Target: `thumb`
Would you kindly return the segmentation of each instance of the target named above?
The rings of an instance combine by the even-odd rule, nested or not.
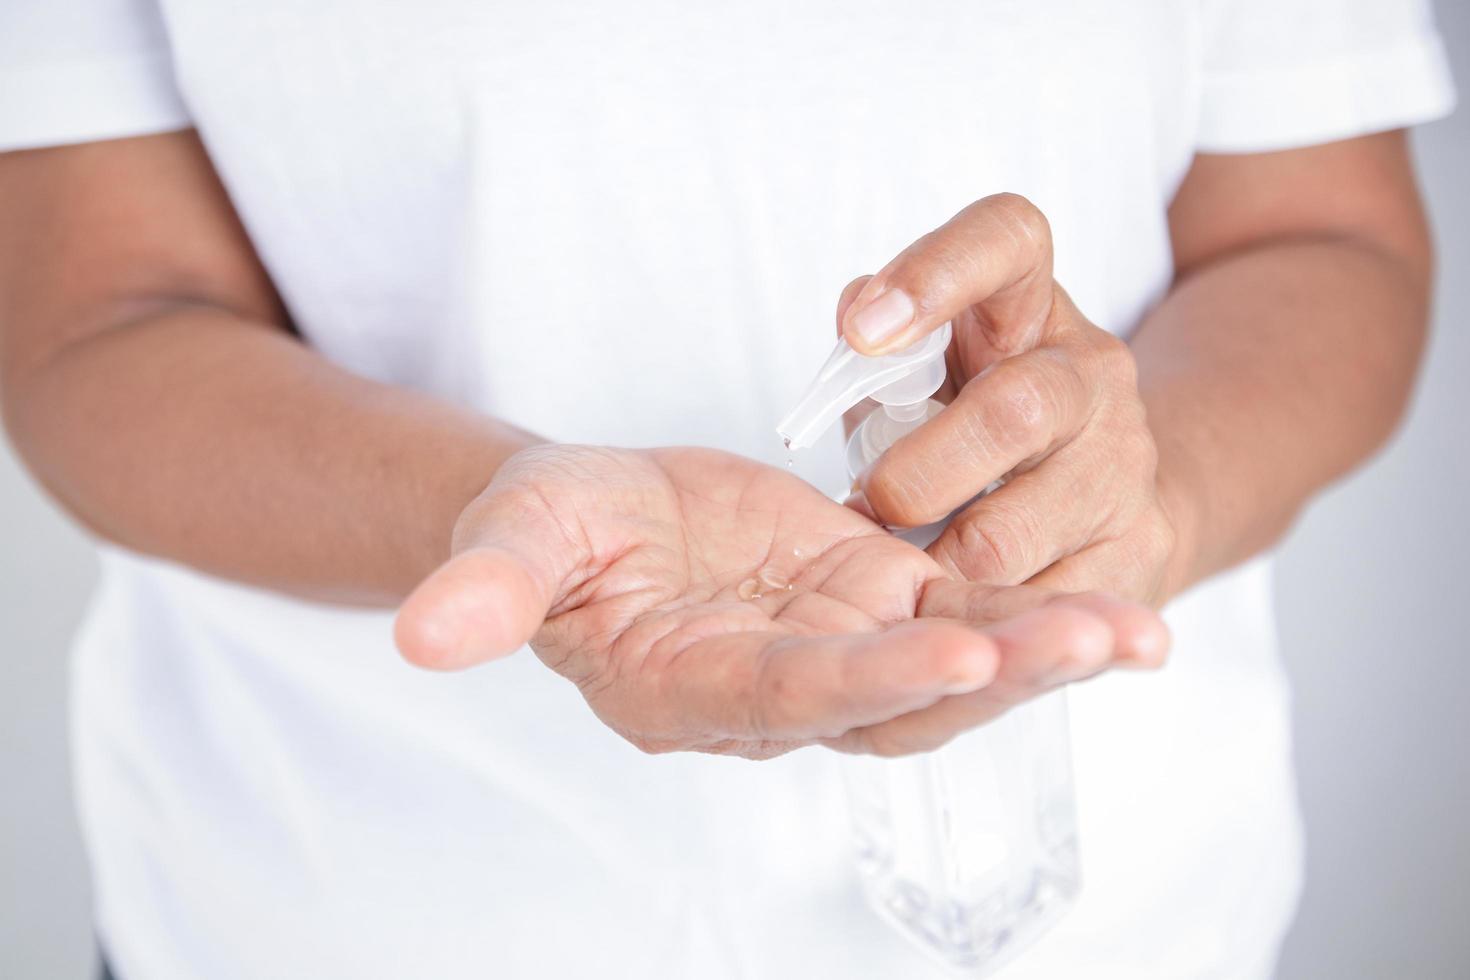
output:
[[[1015,194],[999,194],[972,203],[940,227],[914,242],[868,281],[842,313],[841,331],[854,350],[869,355],[888,353],[907,347],[972,308],[993,347],[1004,355],[1018,353],[1041,343],[1051,320],[1053,250],[1049,226],[1043,214],[1029,201]]]
[[[511,654],[527,643],[538,632],[559,594],[570,560],[562,553],[562,535],[537,533],[545,524],[522,513],[514,516],[491,500],[473,505],[475,530],[460,551],[427,578],[407,598],[398,612],[394,632],[396,644],[405,659],[418,666],[438,670],[458,670]]]

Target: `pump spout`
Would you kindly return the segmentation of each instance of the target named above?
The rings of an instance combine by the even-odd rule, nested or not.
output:
[[[872,397],[885,404],[900,405],[924,402],[942,385],[945,377],[944,353],[951,339],[951,326],[946,324],[909,348],[891,354],[870,357],[859,354],[843,340],[839,342],[795,407],[776,427],[790,450],[809,448],[848,410],[866,398]]]

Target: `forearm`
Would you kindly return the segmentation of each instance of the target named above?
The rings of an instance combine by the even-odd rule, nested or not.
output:
[[[449,555],[450,533],[458,513],[486,484],[502,460],[535,440],[526,433],[414,392],[365,380],[339,369],[279,328],[200,305],[162,311],[61,348],[43,364],[13,378],[6,400],[6,423],[24,460],[63,505],[100,535],[139,552],[163,556],[221,576],[308,597],[361,604],[394,604]]]
[[[1272,241],[1215,259],[1188,274],[1142,325],[1132,340],[1150,426],[1158,446],[1160,493],[1180,538],[1170,576],[1170,594],[1253,555],[1275,542],[1312,494],[1359,463],[1388,437],[1406,405],[1423,345],[1428,304],[1427,267],[1371,243],[1345,236]]]

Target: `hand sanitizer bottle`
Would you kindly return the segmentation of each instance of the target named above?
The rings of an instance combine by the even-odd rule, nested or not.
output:
[[[988,976],[1046,931],[1071,904],[1080,887],[1065,692],[1057,691],[1015,708],[930,753],[895,759],[860,756],[844,757],[844,769],[855,833],[858,869],[870,904],[904,935],[941,960],[973,977]],[[797,407],[777,427],[791,450],[808,447],[849,409],[868,397],[879,405],[853,434],[846,449],[849,474],[853,479],[894,443],[944,408],[931,397],[945,381],[944,355],[952,334],[948,325],[906,350],[877,357],[862,356],[840,341]],[[947,521],[895,532],[922,548],[934,541]]]

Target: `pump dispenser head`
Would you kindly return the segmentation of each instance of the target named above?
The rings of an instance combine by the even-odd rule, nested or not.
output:
[[[776,427],[789,449],[795,450],[809,447],[850,408],[869,396],[884,405],[907,405],[925,402],[943,384],[946,374],[944,355],[952,335],[950,324],[946,324],[914,345],[895,353],[869,357],[857,353],[843,339],[839,342],[797,405]]]

